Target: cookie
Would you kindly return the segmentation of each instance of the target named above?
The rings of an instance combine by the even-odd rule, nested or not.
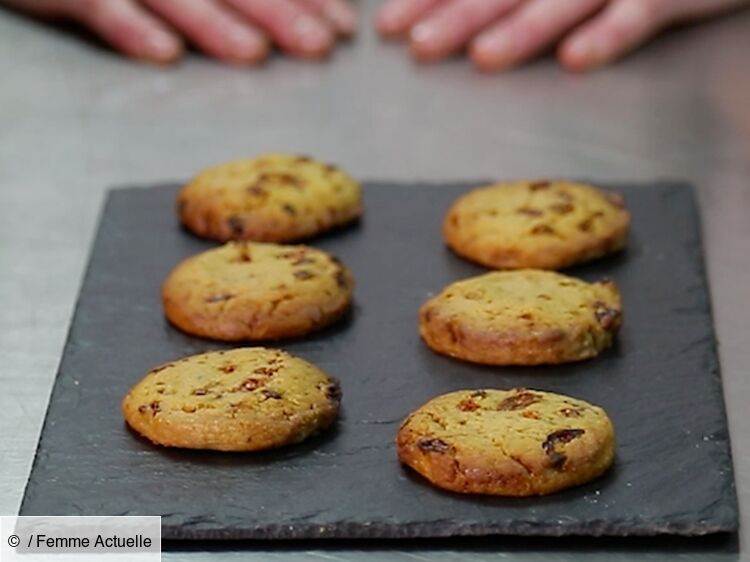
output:
[[[178,195],[178,215],[183,225],[198,236],[222,241],[235,240],[250,240],[266,242],[291,242],[307,238],[356,220],[363,213],[361,187],[352,178],[339,168],[307,157],[282,154],[267,154],[254,159],[239,160],[218,165],[204,170],[187,184]]]
[[[536,270],[519,270],[489,273],[451,284],[421,307],[419,315],[419,328],[423,339],[434,351],[472,362],[499,365],[530,365],[572,362],[594,357],[610,345],[622,322],[622,309],[620,295],[614,282],[607,280],[591,283],[550,271]]]
[[[322,251],[309,247],[246,242],[231,242],[221,247],[204,252],[183,261],[169,275],[162,286],[162,299],[166,316],[173,325],[190,334],[217,340],[232,341],[271,340],[305,335],[333,323],[344,315],[351,306],[354,281],[351,272],[334,257]]]
[[[476,189],[459,198],[448,211],[443,224],[444,239],[450,248],[464,258],[494,269],[519,269],[523,268],[560,269],[612,253],[625,247],[631,219],[621,196],[588,185],[563,181],[527,182],[503,183]]]
[[[260,348],[243,348],[191,356],[153,369],[129,391],[122,403],[122,411],[126,421],[134,430],[156,444],[173,447],[230,451],[252,451],[273,448],[298,442],[331,426],[337,416],[341,397],[338,382],[310,363],[279,350]]]
[[[507,390],[463,390],[449,393],[433,399],[408,416],[397,434],[397,450],[400,461],[415,470],[437,487],[461,493],[512,496],[543,495],[591,481],[601,475],[613,462],[615,451],[614,428],[604,410],[580,400],[552,393],[525,389]]]

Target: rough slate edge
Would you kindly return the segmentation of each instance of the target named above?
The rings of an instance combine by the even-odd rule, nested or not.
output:
[[[590,520],[586,525],[579,522],[568,524],[560,522],[553,528],[545,528],[545,523],[536,524],[520,521],[495,525],[483,523],[474,524],[460,523],[438,519],[423,523],[389,525],[381,523],[371,524],[334,523],[328,526],[295,524],[294,531],[285,525],[268,525],[251,529],[216,530],[206,529],[188,531],[182,526],[163,525],[163,539],[168,540],[229,540],[302,539],[324,539],[332,537],[337,541],[350,539],[375,539],[383,537],[387,540],[404,538],[465,537],[504,535],[568,537],[574,539],[578,534],[587,537],[611,537],[616,541],[618,536],[648,536],[660,540],[653,535],[681,535],[688,537],[717,533],[732,533],[738,529],[738,509],[726,416],[714,330],[712,330],[711,360],[715,368],[712,373],[715,383],[712,387],[720,410],[724,432],[712,440],[726,443],[723,449],[725,464],[728,468],[731,498],[723,498],[724,504],[719,517],[714,513],[711,518],[714,523],[696,528],[694,522],[670,521],[658,526],[639,518]],[[706,298],[706,314],[713,327],[713,315],[702,247],[702,231],[694,191],[690,185],[679,181],[662,181],[637,184],[608,181],[599,185],[636,189],[647,186],[654,186],[672,190],[690,188],[690,213],[698,230],[696,244],[691,247]],[[425,183],[365,182],[375,189],[408,189],[411,183],[416,186],[434,188],[471,184],[457,181],[441,183]],[[38,463],[41,438],[26,488],[20,514],[28,510],[29,488]],[[110,191],[127,191],[135,189],[175,189],[175,183],[117,188]],[[99,218],[96,237],[91,246],[92,253],[112,198],[108,197]],[[68,335],[75,322],[81,297],[80,291]],[[90,255],[82,285],[86,284],[92,265]],[[55,394],[60,373],[58,369],[51,395]],[[43,436],[49,422],[46,415],[41,436]],[[626,527],[613,532],[612,527]],[[434,528],[440,524],[439,531]]]

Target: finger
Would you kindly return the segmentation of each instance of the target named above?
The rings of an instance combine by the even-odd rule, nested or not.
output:
[[[600,14],[563,42],[558,53],[561,63],[571,71],[586,71],[605,64],[624,55],[645,41],[660,29],[666,22],[666,13],[661,11],[660,4],[641,0],[616,0]]]
[[[531,0],[521,6],[509,16],[502,19],[475,38],[471,45],[471,57],[476,65],[483,70],[490,71],[502,70],[518,64],[541,53],[573,26],[579,23],[602,6],[605,0],[544,0]]]
[[[227,3],[251,19],[271,35],[274,41],[282,48],[289,53],[303,58],[321,58],[328,54],[334,43],[334,36],[328,25],[306,7],[291,0],[226,0]]]
[[[410,39],[412,51],[415,57],[421,60],[435,60],[449,55],[457,51],[467,44],[472,37],[481,29],[516,6],[522,0],[455,0],[439,7],[423,20],[413,27],[410,33]]]
[[[406,34],[413,25],[433,9],[443,2],[443,0],[387,0],[379,10],[376,21],[376,27],[380,34],[387,37],[394,37]]]
[[[358,26],[357,14],[352,5],[348,0],[298,0],[323,17],[334,29],[338,34],[344,37],[348,37],[355,34]]]
[[[267,41],[263,34],[249,22],[241,19],[225,7],[214,0],[191,0],[187,2],[176,2],[172,0],[143,0],[148,7],[168,21],[206,53],[214,57],[232,62],[256,63],[264,59],[268,51]]]
[[[76,2],[80,3],[80,0],[67,1],[62,3],[58,0],[0,0],[0,4],[3,4],[11,8],[41,17],[49,17],[53,18],[72,15],[73,5]]]
[[[677,23],[690,21],[714,15],[744,6],[748,5],[747,0],[684,0],[680,2],[667,3],[664,7],[664,18],[671,23]]]
[[[81,8],[70,14],[86,25],[121,52],[132,57],[162,63],[172,62],[182,54],[182,42],[163,24],[131,0],[90,0],[86,2],[80,2]]]

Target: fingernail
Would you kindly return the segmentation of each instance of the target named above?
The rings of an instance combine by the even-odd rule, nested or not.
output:
[[[231,57],[243,60],[253,60],[260,59],[265,53],[265,46],[262,40],[243,27],[237,26],[232,26],[225,36],[228,53]]]
[[[299,43],[299,47],[304,53],[314,55],[319,55],[323,54],[328,50],[331,39],[328,33],[316,19],[306,15],[299,16],[294,25],[294,30]]]
[[[484,55],[503,60],[511,58],[514,51],[514,44],[511,39],[507,34],[503,34],[493,33],[495,34],[480,35],[476,40],[474,44],[475,49],[482,52]]]
[[[145,39],[145,55],[159,61],[170,61],[175,59],[179,54],[180,50],[180,46],[179,42],[169,35],[160,31],[151,33]]]
[[[568,56],[576,61],[576,62],[583,61],[589,58],[591,53],[590,42],[583,40],[576,40],[569,44],[566,50]]]
[[[428,23],[420,23],[415,26],[410,33],[410,37],[413,43],[428,46],[435,43],[435,41],[437,34],[435,27]]]

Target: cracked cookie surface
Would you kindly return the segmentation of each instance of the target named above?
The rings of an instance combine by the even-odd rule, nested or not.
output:
[[[174,447],[231,451],[249,451],[273,448],[298,442],[329,427],[337,417],[341,395],[338,382],[310,363],[279,350],[260,348],[243,348],[213,352],[187,357],[155,368],[129,391],[122,403],[122,411],[126,421],[133,429],[156,444]]]
[[[305,156],[271,153],[252,159],[232,161],[205,169],[182,188],[177,200],[178,215],[185,227],[202,237],[223,241],[234,240],[250,240],[268,242],[290,242],[308,238],[355,220],[363,213],[361,186],[347,174],[335,166]]]
[[[351,306],[354,282],[352,273],[334,257],[320,250],[305,246],[292,246],[247,242],[230,242],[221,247],[204,252],[183,261],[167,277],[161,290],[165,315],[172,324],[190,334],[223,341],[268,340],[302,336],[331,324],[343,316]]]
[[[455,391],[432,399],[407,417],[400,427],[396,441],[399,460],[416,471],[437,487],[457,492],[509,496],[543,495],[591,481],[603,473],[613,462],[615,451],[614,427],[604,410],[581,400],[548,392],[524,389],[501,390],[487,389]]]
[[[602,281],[590,283],[554,272],[539,270],[516,270],[490,273],[453,283],[422,305],[419,314],[419,328],[423,339],[434,351],[457,358],[478,363],[501,365],[528,365],[565,363],[591,358],[610,346],[622,322],[622,307],[619,292],[613,281]]]
[[[620,195],[602,190],[589,185],[565,181],[539,181],[502,183],[475,189],[457,199],[448,211],[443,224],[443,235],[448,246],[460,256],[485,266],[497,269],[539,268],[556,270],[603,256],[622,249],[625,245],[630,223],[630,216]]]

